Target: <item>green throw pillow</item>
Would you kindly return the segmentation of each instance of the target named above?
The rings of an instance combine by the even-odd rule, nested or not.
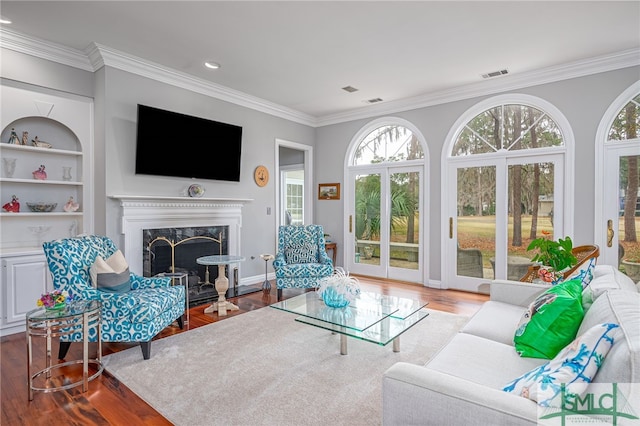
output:
[[[525,357],[552,359],[568,344],[574,340],[584,315],[582,304],[582,283],[579,279],[563,282],[550,288],[534,300],[524,313],[517,328],[514,338],[515,347],[520,356]]]

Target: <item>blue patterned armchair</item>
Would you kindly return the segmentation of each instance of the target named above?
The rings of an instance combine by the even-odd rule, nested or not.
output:
[[[45,242],[43,246],[55,289],[68,292],[79,299],[98,300],[102,305],[101,340],[107,342],[140,342],[144,360],[149,359],[151,340],[162,330],[176,320],[180,328],[183,328],[183,316],[185,309],[185,286],[171,286],[171,278],[149,278],[130,273],[131,290],[124,292],[109,292],[99,290],[92,285],[90,278],[90,269],[98,256],[107,259],[116,252],[117,248],[112,240],[104,236],[85,235],[76,237]],[[82,341],[81,332],[60,337],[59,360],[65,357],[71,342]],[[89,332],[89,341],[96,341],[98,332],[94,326]]]
[[[278,244],[278,250],[273,262],[276,277],[277,299],[281,299],[283,288],[317,288],[319,279],[332,275],[333,271],[333,263],[326,253],[323,227],[319,225],[311,225],[299,226],[287,225],[279,227]]]

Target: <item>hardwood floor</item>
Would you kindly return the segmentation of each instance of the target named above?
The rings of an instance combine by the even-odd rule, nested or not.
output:
[[[23,425],[168,425],[172,424],[106,371],[89,384],[89,391],[81,393],[81,386],[63,391],[50,393],[35,392],[33,401],[28,402],[26,341],[25,332],[0,338],[1,370],[0,395],[1,399],[0,424],[4,426]],[[429,289],[415,284],[358,276],[362,289],[378,291],[385,294],[420,297],[429,301],[428,308],[471,316],[489,296],[457,291]],[[179,333],[270,305],[276,301],[276,292],[273,287],[270,293],[258,292],[232,299],[239,307],[239,311],[230,311],[228,316],[219,318],[217,313],[203,314],[206,305],[190,308],[190,323],[181,330],[175,324],[162,331],[156,339]],[[62,368],[58,380],[64,378],[74,381],[81,377],[81,365]],[[103,356],[137,345],[117,343],[103,343]],[[34,351],[34,361],[42,360],[41,369],[44,365],[45,349],[43,339],[36,339]],[[81,344],[71,344],[67,360],[82,358]],[[283,291],[283,298],[293,297],[305,290],[291,289]],[[97,345],[90,344],[90,357],[95,357]],[[53,356],[57,356],[58,343],[53,344]],[[155,347],[151,343],[151,357]],[[176,398],[184,397],[176,393]]]

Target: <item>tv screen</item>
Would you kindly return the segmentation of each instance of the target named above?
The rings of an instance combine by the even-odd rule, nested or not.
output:
[[[135,174],[151,175],[240,182],[242,127],[138,104],[136,154]]]

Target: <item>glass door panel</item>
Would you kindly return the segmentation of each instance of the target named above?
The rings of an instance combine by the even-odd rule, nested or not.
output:
[[[456,223],[457,247],[456,276],[493,279],[494,275],[492,265],[495,260],[496,220],[495,212],[496,200],[496,167],[492,166],[457,168],[457,184]]]
[[[420,172],[400,172],[390,174],[391,200],[391,216],[389,225],[390,235],[388,254],[388,263],[390,267],[415,270],[419,270],[420,214]]]
[[[534,239],[544,235],[551,239],[565,238],[561,235],[555,236],[553,223],[554,207],[554,163],[548,162],[520,164],[510,165],[508,169],[508,229],[506,278],[510,280],[518,280],[526,274],[529,266],[534,264],[530,260],[534,254],[526,250],[530,242]],[[504,276],[504,272],[496,276]]]
[[[355,239],[355,263],[380,266],[381,194],[381,178],[380,174],[375,173],[373,174],[360,174],[355,177],[355,215],[354,219]]]
[[[636,282],[640,281],[640,197],[638,197],[640,168],[639,167],[639,156],[619,156],[619,187],[618,191],[619,209],[618,229],[619,243],[618,251],[619,269],[626,274]]]

